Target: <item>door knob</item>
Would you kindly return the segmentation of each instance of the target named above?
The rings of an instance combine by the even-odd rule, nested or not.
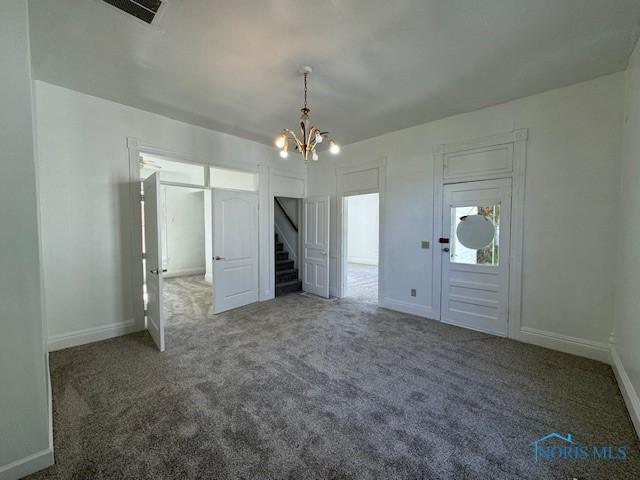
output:
[[[151,268],[150,273],[157,275],[159,274],[159,270],[157,269],[152,269]]]
[[[449,252],[450,250],[450,248],[449,247],[446,247],[442,248],[442,251],[445,252]]]
[[[217,261],[221,260],[225,260],[225,258],[223,257],[217,256],[216,255],[213,259]]]

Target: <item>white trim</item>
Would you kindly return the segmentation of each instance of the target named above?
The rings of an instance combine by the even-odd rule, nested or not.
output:
[[[190,276],[204,274],[206,273],[206,267],[196,267],[198,268],[193,268],[181,269],[164,273],[163,276],[165,278],[170,278],[186,276]]]
[[[349,196],[374,193],[379,193],[379,235],[378,258],[378,303],[381,307],[386,290],[385,285],[385,268],[384,263],[385,241],[385,208],[386,174],[387,157],[383,156],[377,161],[369,162],[355,166],[336,168],[336,238],[338,254],[336,264],[336,285],[334,290],[335,296],[344,297],[346,293],[346,278],[347,272],[346,263],[348,262],[346,248],[347,241],[346,237],[347,231],[345,227],[346,216],[343,212],[346,208],[345,198]],[[378,169],[378,189],[344,190],[344,175],[352,173],[374,169]]]
[[[608,364],[610,360],[609,352],[610,348],[608,343],[589,340],[565,335],[543,330],[527,327],[522,327],[519,336],[517,340],[547,348],[600,361]]]
[[[54,463],[53,447],[50,447],[33,454],[0,467],[0,480],[16,480],[43,469],[46,468]]]
[[[381,298],[379,301],[379,306],[386,309],[430,319],[433,319],[433,311],[431,307],[402,301],[389,298]]]
[[[452,320],[439,320],[443,323],[450,325],[475,331],[492,335],[497,337],[506,338],[503,332],[493,330],[489,329],[483,329],[477,328],[471,325],[466,324]]]
[[[625,402],[628,411],[631,418],[637,434],[640,436],[640,398],[631,381],[624,367],[615,347],[612,344],[610,352],[610,362],[617,380],[617,382]]]
[[[141,330],[135,319],[130,319],[126,321],[79,330],[73,332],[62,334],[49,336],[48,343],[48,350],[53,351],[99,341],[136,332]]]
[[[512,178],[511,230],[510,235],[508,322],[508,338],[521,339],[522,265],[523,259],[526,152],[528,129],[522,128],[509,132],[456,143],[436,145],[433,150],[434,160],[434,195],[432,257],[433,309],[436,319],[441,320],[442,262],[442,255],[438,239],[445,236],[442,231],[442,199],[444,184],[503,178]],[[509,143],[513,144],[512,169],[499,173],[477,173],[444,179],[445,155],[471,150],[486,149]]]

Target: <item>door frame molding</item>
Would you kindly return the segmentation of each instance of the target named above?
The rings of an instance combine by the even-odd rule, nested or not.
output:
[[[522,272],[524,229],[524,215],[526,156],[528,129],[520,128],[510,132],[449,144],[439,144],[433,147],[434,165],[433,231],[432,254],[433,311],[437,320],[441,320],[442,266],[442,254],[437,240],[443,236],[442,227],[443,189],[445,184],[450,184],[475,181],[508,178],[512,179],[512,192],[508,295],[508,337],[516,339],[520,338],[522,297]],[[465,173],[447,173],[447,159],[449,155],[469,153],[480,153],[494,150],[498,147],[512,147],[511,164],[503,167],[484,170],[476,170]]]
[[[265,191],[267,191],[266,201],[268,210],[268,224],[267,228],[268,242],[268,263],[265,267],[269,273],[269,280],[268,287],[261,300],[266,300],[275,298],[275,227],[274,199],[278,196],[305,200],[307,189],[307,179],[305,173],[292,172],[271,167],[265,167],[265,171],[264,180],[267,184]],[[292,181],[295,183],[302,183],[303,188],[301,192],[293,190],[279,190],[274,187],[274,177],[281,177]],[[303,226],[302,221],[299,221],[299,235],[298,242],[300,250],[302,232]],[[299,254],[298,268],[300,277],[303,273],[301,264],[302,256]]]
[[[331,262],[335,259],[336,286],[334,291],[330,291],[330,295],[342,298],[346,295],[347,273],[347,253],[346,249],[347,243],[347,227],[345,223],[348,217],[344,214],[346,206],[345,197],[373,193],[379,193],[379,228],[378,234],[379,238],[378,257],[378,305],[382,305],[385,294],[384,275],[384,265],[385,237],[384,233],[386,174],[387,157],[383,156],[379,160],[365,163],[351,167],[342,167],[336,168],[336,245],[337,257],[329,257],[331,271]],[[344,188],[344,175],[349,174],[377,169],[378,177],[378,188],[370,189],[348,190]]]

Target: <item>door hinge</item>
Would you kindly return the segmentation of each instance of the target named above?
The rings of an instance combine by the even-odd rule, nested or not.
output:
[[[140,194],[140,197],[139,198],[141,202],[144,202],[145,198],[144,194]]]
[[[142,254],[142,258],[144,261],[147,257],[146,253],[143,252]]]
[[[148,316],[148,311],[146,308],[143,312],[144,316]]]

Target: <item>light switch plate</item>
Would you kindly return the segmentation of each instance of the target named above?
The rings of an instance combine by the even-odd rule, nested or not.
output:
[[[430,247],[430,242],[428,241],[423,241],[425,240],[421,241],[421,248],[424,249],[429,249]]]

